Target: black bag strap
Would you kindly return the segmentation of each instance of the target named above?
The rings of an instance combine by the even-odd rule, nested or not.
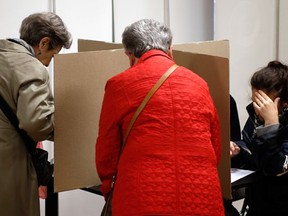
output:
[[[0,107],[9,120],[21,137],[25,143],[27,148],[31,155],[32,154],[35,152],[37,142],[36,142],[30,137],[29,137],[25,131],[19,128],[19,122],[17,117],[8,104],[0,94]]]

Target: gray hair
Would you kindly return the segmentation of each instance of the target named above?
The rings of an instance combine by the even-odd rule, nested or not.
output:
[[[43,37],[49,37],[50,39],[49,49],[53,49],[60,46],[69,49],[72,43],[72,38],[65,25],[60,17],[54,13],[50,12],[44,12],[42,13],[38,13],[32,14],[27,17],[23,20],[19,31],[20,33],[20,38],[32,46],[38,45]]]
[[[124,47],[125,51],[131,53],[135,55],[135,57],[139,58],[146,52],[152,49],[162,50],[167,54],[172,43],[172,33],[169,27],[160,23],[160,22],[150,19],[144,19],[136,22],[126,27],[122,35],[122,43]]]

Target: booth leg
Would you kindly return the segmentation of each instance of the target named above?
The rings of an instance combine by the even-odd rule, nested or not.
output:
[[[58,193],[54,193],[54,177],[50,182],[47,187],[47,197],[45,201],[45,216],[58,216]]]

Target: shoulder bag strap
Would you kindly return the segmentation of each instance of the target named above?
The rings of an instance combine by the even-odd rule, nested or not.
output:
[[[140,105],[137,109],[132,118],[130,122],[126,132],[125,135],[121,149],[120,154],[120,156],[122,152],[126,143],[127,139],[134,124],[140,113],[142,112],[146,105],[154,94],[165,81],[175,70],[178,67],[180,67],[176,64],[175,64],[171,66],[161,77],[152,88],[145,97]]]
[[[177,64],[174,64],[165,72],[152,88],[145,97],[142,102],[137,109],[129,123],[121,148],[119,155],[118,160],[119,161],[121,155],[124,149],[127,139],[134,124],[140,113],[142,112],[146,105],[154,94],[165,81],[175,70],[175,69],[179,67]],[[117,169],[116,171],[112,178],[111,186],[111,190],[113,190],[116,179],[117,173]]]

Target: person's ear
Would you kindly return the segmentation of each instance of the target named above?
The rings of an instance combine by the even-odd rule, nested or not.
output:
[[[38,45],[33,46],[34,52],[36,57],[40,55],[41,55],[44,50],[48,50],[49,49],[50,39],[49,37],[43,37],[40,41]]]
[[[130,52],[126,52],[124,53],[128,56],[130,65],[131,67],[137,63],[138,59],[139,58],[136,58],[134,54]]]
[[[48,50],[50,42],[50,38],[48,37],[44,37],[40,40],[39,45],[39,50],[44,49]]]
[[[172,44],[169,48],[168,52],[168,56],[169,56],[173,59],[172,46]]]

